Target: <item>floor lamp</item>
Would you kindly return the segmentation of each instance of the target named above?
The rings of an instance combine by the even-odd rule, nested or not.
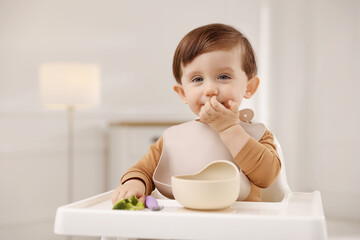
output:
[[[67,149],[68,153],[67,166],[68,175],[67,180],[68,197],[67,198],[68,202],[72,202],[74,193],[73,189],[74,183],[74,109],[94,107],[99,104],[100,96],[100,68],[97,64],[75,63],[45,63],[40,65],[39,73],[40,85],[40,89],[42,102],[47,109],[67,109],[68,132]]]

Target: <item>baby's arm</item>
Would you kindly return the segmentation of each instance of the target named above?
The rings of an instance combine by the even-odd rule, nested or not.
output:
[[[271,185],[276,179],[280,171],[281,167],[281,163],[274,140],[273,134],[267,129],[262,138],[258,141],[252,138],[251,138],[237,155],[234,159],[234,161],[239,167],[245,173],[252,183],[261,188],[265,188]]]
[[[259,142],[249,136],[239,124],[239,117],[238,106],[236,103],[229,101],[227,108],[217,101],[215,97],[212,97],[210,101],[204,106],[199,115],[201,121],[208,124],[212,128],[218,132],[222,141],[234,158],[234,161],[239,167],[256,186],[263,188],[270,186],[276,178],[280,172],[281,164],[274,142],[274,138],[271,132],[267,130],[262,138]]]
[[[210,101],[206,103],[199,113],[200,121],[207,124],[216,131],[219,132],[220,137],[224,144],[229,150],[234,158],[238,153],[248,141],[250,137],[243,129],[238,123],[240,122],[239,117],[238,103],[229,100],[228,104],[229,108],[225,107],[219,102],[217,100],[215,96],[213,96]]]
[[[114,204],[119,200],[123,199],[124,198],[129,198],[133,196],[137,197],[140,202],[145,202],[145,189],[146,191],[145,185],[142,180],[138,179],[130,179],[116,188],[112,196],[112,203]]]
[[[152,176],[158,163],[162,151],[163,143],[163,139],[164,138],[160,137],[157,142],[151,145],[149,151],[133,166],[124,174],[121,180],[121,185],[116,188],[113,194],[112,199],[113,203],[122,198],[126,198],[130,197],[134,195],[139,198],[140,201],[144,201],[146,195],[150,195],[154,187],[152,180]],[[144,195],[144,200],[140,197]]]

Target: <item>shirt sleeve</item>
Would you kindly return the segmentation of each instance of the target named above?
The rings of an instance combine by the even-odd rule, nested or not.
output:
[[[150,195],[152,191],[153,191],[155,187],[152,178],[154,172],[157,166],[162,152],[163,144],[163,137],[160,137],[157,142],[151,145],[148,152],[133,166],[125,173],[121,179],[121,184],[122,184],[131,179],[138,179],[144,182],[146,189],[146,195]]]
[[[271,185],[276,179],[280,171],[281,163],[277,152],[273,134],[267,129],[260,141],[256,141],[255,139],[251,138],[240,151],[235,158],[234,161],[254,185],[261,188],[265,188]]]

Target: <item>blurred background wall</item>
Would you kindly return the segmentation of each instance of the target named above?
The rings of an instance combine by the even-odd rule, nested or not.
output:
[[[359,93],[360,45],[360,0],[290,0],[242,0],[154,1],[96,0],[30,0],[0,0],[0,239],[63,239],[52,233],[56,207],[66,204],[67,152],[67,123],[65,111],[50,111],[43,108],[40,98],[38,68],[41,63],[58,61],[87,62],[101,64],[102,103],[97,109],[75,111],[75,161],[74,200],[82,199],[108,190],[106,180],[106,164],[109,144],[107,138],[108,123],[116,121],[185,121],[195,117],[171,90],[174,83],[171,70],[173,52],[181,38],[190,30],[201,25],[217,22],[233,25],[247,35],[257,54],[261,84],[256,96],[244,105],[254,108],[257,120],[262,121],[275,133],[282,146],[286,161],[288,181],[293,191],[306,191],[321,190],[326,218],[355,222],[355,227],[360,225],[360,178],[359,143],[360,99]]]

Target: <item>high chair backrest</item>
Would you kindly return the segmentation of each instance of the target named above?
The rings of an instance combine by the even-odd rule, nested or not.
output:
[[[278,152],[281,163],[281,169],[277,179],[275,181],[272,185],[267,188],[262,190],[261,195],[261,201],[268,202],[278,202],[283,200],[286,194],[286,193],[291,192],[290,188],[287,181],[285,168],[285,164],[281,147],[278,141],[274,135],[274,141],[277,147],[277,152]]]

